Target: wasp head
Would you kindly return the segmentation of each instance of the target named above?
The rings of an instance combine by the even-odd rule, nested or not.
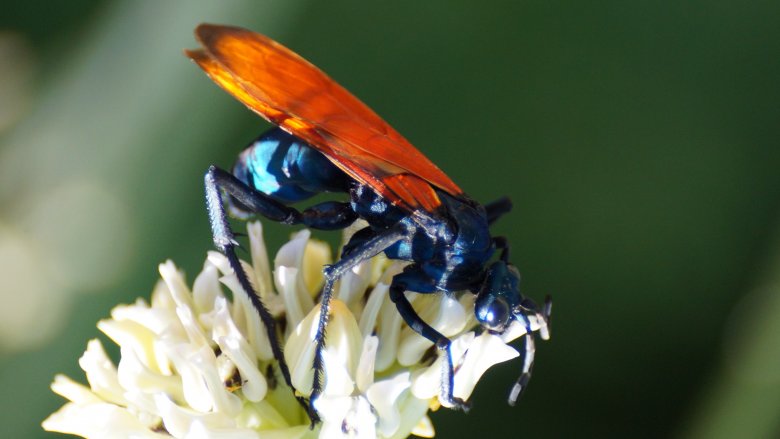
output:
[[[541,311],[532,300],[523,296],[519,290],[520,275],[517,269],[503,258],[488,267],[483,285],[477,295],[475,306],[476,318],[485,329],[501,335],[502,339],[511,340],[524,335],[522,371],[511,391],[508,398],[508,403],[513,406],[527,386],[531,376],[531,370],[533,366],[535,349],[533,332],[538,331],[541,338],[545,340],[549,338],[549,320],[551,309],[551,300],[548,295]]]
[[[549,315],[549,302],[545,303],[544,309],[540,310],[532,300],[523,296],[520,291],[520,275],[516,267],[502,260],[493,263],[488,267],[484,281],[476,299],[475,308],[476,318],[483,327],[495,333],[503,333],[515,321],[531,329],[529,321],[528,317],[533,316],[539,325],[546,325]]]

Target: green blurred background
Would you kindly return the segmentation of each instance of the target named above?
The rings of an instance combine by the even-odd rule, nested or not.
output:
[[[116,304],[148,296],[157,277],[156,264],[170,257],[192,275],[212,247],[202,194],[202,174],[210,163],[228,167],[244,145],[268,126],[215,86],[180,51],[195,46],[191,30],[201,21],[241,25],[270,35],[304,55],[369,104],[476,198],[485,202],[506,194],[515,201],[515,211],[496,226],[513,244],[513,259],[524,274],[524,291],[532,297],[555,296],[553,340],[539,345],[534,382],[517,408],[506,407],[505,396],[520,367],[515,361],[490,372],[474,393],[474,410],[467,415],[441,410],[432,417],[439,437],[478,437],[487,433],[526,437],[780,437],[780,144],[780,1],[567,1],[448,2],[71,0],[67,2],[1,0],[0,5],[0,367],[0,437],[53,437],[40,430],[39,422],[64,402],[47,389],[54,374],[63,372],[83,382],[77,363],[88,339],[98,334],[94,324]],[[268,232],[271,248],[277,248],[290,231],[277,225]]]

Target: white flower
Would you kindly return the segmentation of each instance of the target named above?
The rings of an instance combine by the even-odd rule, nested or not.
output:
[[[152,293],[151,304],[139,298],[134,304],[117,306],[97,327],[120,347],[121,357],[117,366],[108,358],[99,339],[91,340],[79,363],[86,374],[88,387],[57,375],[51,389],[70,401],[43,422],[44,429],[93,438],[306,438],[315,437],[402,438],[413,434],[427,438],[435,435],[427,411],[437,408],[443,358],[435,359],[433,345],[406,326],[388,296],[389,282],[404,266],[380,256],[360,264],[338,282],[332,304],[324,354],[326,385],[315,406],[323,421],[314,430],[277,370],[265,329],[223,255],[212,251],[191,288],[171,261],[159,265],[162,279]],[[277,252],[272,277],[259,221],[248,226],[252,263],[244,265],[261,298],[283,328],[284,350],[295,388],[305,396],[312,391],[314,343],[320,309],[315,300],[322,283],[321,267],[332,261],[327,245],[311,239],[309,230],[300,231]],[[502,336],[474,333],[473,295],[426,295],[407,293],[415,308],[434,328],[452,339],[453,362],[456,366],[454,396],[467,400],[482,374],[492,365],[520,355],[506,343],[526,333],[522,327]],[[539,329],[538,322],[532,320],[532,329]],[[224,287],[232,293],[229,300]]]

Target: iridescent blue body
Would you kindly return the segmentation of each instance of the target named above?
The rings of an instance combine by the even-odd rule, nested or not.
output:
[[[500,216],[511,208],[510,200],[502,199],[484,206],[464,195],[454,196],[447,192],[434,188],[441,204],[434,212],[411,212],[395,205],[371,187],[352,178],[321,152],[280,128],[273,128],[250,144],[240,155],[230,174],[214,166],[205,174],[206,195],[215,243],[229,258],[246,290],[251,292],[251,286],[233,251],[237,244],[227,222],[222,196],[226,196],[231,211],[241,217],[254,213],[285,224],[302,224],[315,229],[328,230],[342,229],[363,218],[368,225],[354,234],[344,248],[340,260],[323,269],[324,279],[319,327],[316,339],[312,400],[316,399],[322,390],[324,335],[333,284],[342,275],[361,262],[382,252],[391,259],[410,261],[403,271],[393,277],[389,291],[390,298],[407,324],[443,352],[447,360],[443,365],[441,400],[450,406],[467,409],[467,403],[453,396],[454,368],[449,339],[421,319],[406,296],[405,292],[452,294],[459,291],[468,291],[476,295],[475,317],[484,329],[501,335],[514,323],[519,323],[525,335],[523,370],[508,399],[512,404],[529,382],[534,354],[532,316],[543,338],[547,337],[546,326],[550,308],[549,300],[542,309],[519,292],[519,272],[508,261],[509,249],[505,238],[492,236],[488,227]],[[269,331],[272,346],[286,380],[290,386],[289,374],[275,332],[273,318],[255,294],[249,294]],[[324,201],[300,211],[290,206],[325,192],[346,194],[345,201]],[[309,404],[309,413],[314,423],[318,417]]]
[[[257,114],[277,126],[256,140],[241,154],[231,173],[212,165],[204,177],[208,213],[215,245],[225,256],[266,329],[270,345],[286,385],[294,387],[280,342],[277,322],[254,289],[235,251],[239,244],[229,225],[228,212],[242,218],[257,214],[276,222],[324,230],[344,229],[362,218],[368,225],[353,235],[337,261],[323,268],[324,284],[320,295],[318,328],[314,337],[313,384],[309,399],[297,391],[293,392],[299,404],[307,410],[313,425],[320,419],[314,406],[323,389],[325,335],[334,285],[339,278],[360,263],[382,253],[393,259],[410,262],[391,280],[388,295],[407,325],[434,345],[443,359],[439,402],[448,407],[467,409],[469,404],[453,395],[455,369],[450,340],[421,318],[407,297],[406,292],[454,294],[465,291],[475,294],[474,313],[481,328],[507,340],[523,337],[522,371],[508,398],[513,405],[530,379],[535,349],[533,331],[546,340],[551,303],[548,299],[541,308],[520,293],[520,273],[509,263],[509,245],[504,237],[491,235],[489,226],[512,207],[507,197],[484,205],[469,198],[459,186],[377,114],[321,70],[281,44],[261,34],[231,26],[201,24],[195,31],[201,48],[184,52],[217,84]],[[341,193],[342,201],[324,201],[299,210],[292,205],[322,193]]]
[[[251,187],[283,203],[294,203],[305,200],[321,192],[343,192],[348,190],[350,179],[322,154],[291,135],[278,128],[275,128],[260,137],[240,154],[233,169],[233,173],[237,178]]]
[[[274,128],[259,138],[241,153],[233,169],[233,174],[242,182],[284,204],[296,203],[323,192],[341,192],[349,194],[351,211],[368,223],[368,228],[357,233],[344,249],[346,255],[380,232],[401,223],[408,230],[414,230],[410,240],[400,240],[383,251],[391,259],[411,261],[419,264],[420,270],[405,276],[406,285],[409,290],[422,293],[447,292],[474,289],[483,281],[486,264],[494,254],[495,248],[488,226],[488,220],[484,207],[470,200],[456,198],[442,191],[436,191],[443,204],[436,218],[422,220],[437,221],[440,227],[420,227],[417,223],[420,219],[391,204],[388,200],[370,188],[354,181],[318,151],[279,128]],[[437,230],[437,234],[426,233],[431,229]]]

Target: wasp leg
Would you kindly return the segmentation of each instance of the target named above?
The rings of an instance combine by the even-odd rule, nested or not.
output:
[[[301,212],[301,223],[311,228],[322,230],[338,230],[346,228],[354,222],[358,217],[349,203],[330,201],[326,201],[308,208]]]
[[[344,245],[341,250],[341,257],[345,257],[352,253],[353,250],[358,249],[367,241],[376,235],[376,231],[367,226],[355,232]]]
[[[413,330],[433,343],[440,352],[445,356],[446,360],[443,365],[442,374],[441,399],[454,408],[467,412],[470,408],[470,404],[462,399],[453,397],[454,381],[454,366],[450,347],[451,341],[428,324],[418,315],[404,293],[407,289],[421,293],[433,293],[437,291],[433,281],[415,265],[411,265],[402,272],[394,277],[389,292],[391,300],[395,303],[398,311],[406,322]]]
[[[524,339],[522,355],[522,369],[521,374],[513,386],[508,397],[508,404],[513,407],[522,394],[526,389],[530,380],[534,362],[535,352],[535,346],[534,335],[531,331],[530,324],[525,317],[526,329],[526,334],[524,335]]]
[[[507,197],[503,197],[490,203],[485,205],[485,209],[487,214],[488,224],[492,224],[499,218],[513,209],[511,200]]]
[[[524,299],[520,306],[525,310],[517,316],[522,319],[526,332],[524,336],[524,342],[522,356],[523,365],[520,377],[516,381],[511,390],[508,399],[508,404],[514,406],[516,402],[525,390],[530,380],[534,363],[535,351],[535,341],[528,315],[534,315],[539,322],[540,326],[538,330],[539,335],[542,340],[546,340],[550,338],[549,328],[552,299],[548,295],[540,312],[535,303],[529,299]]]
[[[289,225],[302,224],[308,227],[323,230],[333,230],[345,228],[353,222],[357,217],[350,204],[342,202],[328,201],[310,207],[301,212],[278,201],[250,187],[230,173],[211,165],[206,174],[207,199],[212,227],[216,219],[211,215],[213,211],[211,205],[215,203],[222,205],[220,190],[227,192],[232,198],[228,200],[231,214],[245,220],[248,213],[261,215],[274,221]],[[222,229],[215,229],[215,236],[223,239],[234,238],[231,234]],[[241,205],[237,205],[232,199],[236,201]]]
[[[322,230],[338,230],[346,228],[356,220],[358,216],[354,211],[349,203],[330,201],[326,201],[310,207],[300,212],[286,205],[281,206],[288,211],[288,215],[282,220],[271,218],[276,221],[288,224],[302,224],[310,228]],[[245,221],[252,218],[255,212],[238,202],[235,198],[231,196],[226,200],[228,216]],[[254,195],[266,199],[266,194],[258,193]],[[270,199],[270,203],[276,203],[275,200]]]
[[[224,204],[221,195],[222,189],[246,206],[272,219],[276,218],[281,219],[287,218],[286,206],[269,199],[267,204],[256,203],[254,191],[225,171],[211,166],[205,176],[205,186],[207,206],[215,245],[227,258],[231,267],[234,271],[240,284],[247,294],[253,306],[258,313],[267,331],[270,344],[286,384],[294,391],[289,371],[277,333],[275,320],[254,290],[234,251],[238,244],[228,222]],[[313,425],[318,419],[303,397],[296,395],[297,402],[306,409]]]
[[[334,264],[326,267],[323,271],[326,280],[321,297],[320,318],[318,324],[318,328],[315,338],[314,377],[310,401],[315,401],[322,392],[323,388],[323,375],[324,367],[322,355],[325,345],[326,329],[328,321],[330,302],[335,281],[348,271],[362,262],[375,256],[400,240],[408,238],[408,233],[403,226],[398,225],[375,235]]]

